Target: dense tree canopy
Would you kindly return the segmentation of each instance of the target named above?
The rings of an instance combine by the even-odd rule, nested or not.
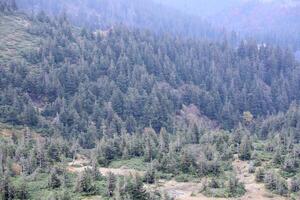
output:
[[[256,118],[268,114],[286,110],[291,102],[300,98],[299,67],[289,50],[255,43],[254,41],[243,41],[236,50],[225,41],[218,43],[214,43],[197,40],[188,40],[164,36],[158,36],[147,32],[118,27],[106,31],[90,32],[84,29],[80,31],[73,29],[63,14],[56,20],[51,20],[41,12],[32,21],[32,26],[27,29],[33,35],[37,35],[45,38],[39,49],[27,53],[23,56],[30,65],[25,67],[23,62],[17,60],[1,69],[1,89],[0,100],[1,118],[3,122],[41,127],[53,127],[65,136],[70,137],[81,135],[82,139],[86,138],[83,133],[91,135],[93,131],[89,128],[95,125],[95,130],[106,129],[99,131],[105,134],[120,133],[123,129],[132,132],[151,126],[157,131],[164,127],[171,131],[175,114],[185,105],[196,104],[201,113],[218,122],[226,129],[230,129],[243,120],[243,113],[247,111]]]
[[[17,10],[17,5],[15,1],[16,0],[1,0],[0,3],[0,12],[9,12]]]
[[[239,197],[245,193],[245,188],[233,172],[235,159],[245,163],[249,161],[249,173],[256,173],[256,180],[265,184],[266,188],[281,195],[288,195],[299,191],[300,147],[300,110],[299,106],[300,94],[300,67],[289,49],[263,44],[250,40],[242,40],[238,46],[231,45],[225,37],[221,42],[209,42],[205,40],[181,38],[132,29],[125,26],[117,26],[109,29],[92,31],[72,26],[64,13],[52,20],[43,12],[29,17],[7,8],[7,4],[0,16],[8,20],[24,20],[27,36],[40,41],[31,48],[26,48],[10,61],[1,62],[0,71],[0,193],[4,199],[25,199],[36,194],[32,188],[27,188],[26,180],[35,184],[42,179],[47,182],[38,190],[51,192],[50,199],[69,199],[83,195],[97,195],[118,199],[162,199],[162,194],[145,190],[142,184],[154,184],[157,179],[174,179],[182,181],[211,177],[208,182],[203,183],[202,192],[208,196],[213,196],[215,191],[219,189],[224,192],[223,197]],[[124,178],[111,173],[102,176],[97,166],[108,167],[115,161],[122,162],[137,158],[145,171],[142,177],[136,174]],[[76,176],[68,174],[76,164],[76,159],[85,161],[83,170]],[[263,169],[262,162],[275,166],[276,170]],[[290,187],[286,181],[287,177],[293,177]]]

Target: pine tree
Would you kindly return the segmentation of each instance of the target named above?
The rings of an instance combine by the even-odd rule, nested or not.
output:
[[[22,180],[20,187],[18,189],[17,193],[18,199],[22,200],[26,200],[29,199],[30,195],[29,194],[27,185],[25,181],[26,180]]]
[[[192,135],[192,143],[197,144],[199,144],[201,135],[199,134],[201,134],[199,129],[196,124],[194,124],[192,130],[191,129]]]
[[[48,186],[53,189],[58,188],[61,186],[61,181],[58,174],[58,170],[59,169],[56,168],[52,169],[50,175],[48,183]]]
[[[193,164],[193,161],[190,155],[188,155],[188,153],[184,151],[183,151],[180,157],[180,163],[181,169],[184,173],[188,173],[190,169],[190,168]]]
[[[33,106],[29,105],[27,106],[26,106],[23,114],[23,118],[24,124],[28,125],[29,126],[36,126],[38,122],[38,115],[36,111]]]
[[[126,189],[125,186],[125,178],[120,178],[117,180],[116,187],[114,192],[114,196],[113,194],[115,200],[123,200],[125,197],[126,192],[125,189]]]
[[[129,199],[138,200],[147,200],[149,197],[148,193],[146,191],[143,186],[143,183],[141,179],[138,175],[134,175],[136,176],[130,178],[127,183],[126,186],[126,190],[130,197],[132,197]]]
[[[241,143],[239,151],[239,158],[242,160],[250,160],[251,158],[252,145],[249,136],[245,135],[242,140]]]
[[[292,192],[296,192],[300,191],[300,178],[298,177],[293,177],[291,180],[290,186],[291,184],[290,188]]]
[[[115,189],[116,187],[116,178],[114,174],[110,172],[109,174],[108,172],[107,178],[106,193],[106,194],[108,197],[112,197]]]
[[[94,181],[98,181],[102,180],[102,175],[98,168],[97,162],[95,161],[93,161],[92,164],[92,170],[91,168],[92,172],[92,177]]]
[[[3,200],[13,200],[15,196],[15,188],[13,187],[11,182],[9,176],[8,172],[6,172],[2,181],[1,182],[1,192],[2,190],[1,195]]]
[[[286,171],[287,172],[295,172],[295,171],[299,165],[298,164],[294,156],[289,154],[286,156],[285,157],[284,161],[282,165],[282,169]]]
[[[149,183],[147,184],[151,184],[155,183],[155,177],[156,179],[155,174],[155,169],[152,163],[148,166],[147,172],[146,170],[144,177],[143,178],[144,182]]]
[[[92,183],[92,178],[91,173],[89,169],[85,169],[84,172],[81,173],[78,177],[76,183],[76,191],[82,193],[92,193],[94,189]]]
[[[159,147],[160,153],[167,153],[169,150],[169,137],[167,132],[165,128],[163,128],[160,130],[159,139]]]
[[[153,152],[150,139],[147,139],[146,141],[144,153],[144,159],[147,163],[148,162],[152,161],[153,157]]]
[[[16,0],[1,0],[0,3],[0,11],[3,12],[12,12],[16,10],[17,10],[17,5],[15,1]]]
[[[273,161],[275,165],[276,164],[281,165],[283,161],[282,154],[282,152],[280,148],[277,148],[277,149],[273,157]]]
[[[238,186],[238,180],[235,176],[231,176],[229,179],[228,184],[229,193],[232,194],[234,194]]]

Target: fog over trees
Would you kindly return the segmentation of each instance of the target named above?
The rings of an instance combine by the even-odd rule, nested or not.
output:
[[[271,196],[278,199],[300,199],[300,75],[298,25],[297,19],[299,6],[297,1],[212,1],[106,0],[0,0],[0,195],[3,200],[22,199],[49,199],[66,200],[70,199],[157,200],[181,199],[189,197],[197,199],[210,198],[260,198]]]

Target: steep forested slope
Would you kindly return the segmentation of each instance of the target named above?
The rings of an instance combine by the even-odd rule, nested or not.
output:
[[[208,1],[204,0],[153,0],[161,4],[167,5],[171,7],[175,8],[185,13],[198,16],[205,17],[209,17],[217,14],[223,11],[239,5],[244,1],[238,0],[225,0],[227,1],[212,0]]]
[[[300,31],[299,14],[300,5],[298,0],[240,0],[233,0],[221,1],[213,0],[209,1],[201,0],[156,0],[156,2],[176,8],[186,14],[191,14],[204,17],[218,27],[224,27],[228,30],[233,30],[243,37],[254,37],[264,42],[276,43],[282,45],[288,45],[299,50],[300,44],[298,37]]]
[[[67,136],[78,135],[82,132],[88,132],[90,126],[94,123],[99,130],[104,124],[112,133],[119,132],[123,129],[132,132],[151,125],[157,131],[164,127],[172,131],[173,116],[184,105],[195,104],[203,114],[214,120],[218,121],[224,128],[231,129],[241,120],[242,112],[249,111],[256,117],[287,109],[292,101],[299,99],[299,66],[295,61],[291,52],[287,50],[265,45],[259,45],[254,42],[242,42],[238,49],[232,48],[226,42],[220,43],[211,43],[194,40],[178,39],[166,36],[159,36],[141,31],[128,29],[124,27],[116,27],[106,32],[92,32],[73,29],[63,14],[58,20],[53,21],[41,13],[33,21],[27,32],[38,37],[44,37],[42,44],[38,50],[27,51],[23,56],[29,64],[25,65],[22,61],[15,60],[13,64],[6,63],[7,70],[2,68],[1,79],[1,121],[41,127],[55,126],[62,134]]]
[[[235,173],[244,178],[238,164],[247,165],[247,174],[254,173],[257,184],[263,183],[268,191],[295,199],[299,198],[300,184],[299,122],[300,109],[297,104],[300,97],[300,69],[290,50],[243,40],[237,47],[233,47],[225,40],[221,42],[210,42],[155,34],[122,26],[115,26],[104,31],[92,31],[72,26],[64,14],[52,19],[43,13],[28,17],[17,12],[12,4],[1,4],[0,26],[7,40],[3,40],[1,54],[6,56],[0,64],[0,195],[4,200],[19,199],[79,199],[97,195],[97,199],[169,200],[172,193],[163,194],[155,189],[154,183],[172,179],[173,183],[197,181],[194,196],[200,195],[210,197],[239,198],[247,192],[243,182]],[[141,170],[137,175],[122,175],[114,173],[99,174],[116,166],[121,168],[112,171],[122,171],[124,166]],[[10,33],[15,36],[12,43]]]
[[[147,0],[142,2],[138,0],[132,0],[128,1],[120,0],[92,0],[84,1],[78,0],[74,1],[62,0],[49,1],[41,0],[17,0],[18,6],[23,10],[29,13],[43,10],[51,15],[56,15],[65,10],[73,23],[81,26],[83,25],[92,28],[105,28],[120,24],[138,28],[144,28],[158,32],[172,33],[178,36],[183,36],[214,39],[219,39],[226,35],[236,42],[237,35],[242,38],[249,37],[253,37],[263,42],[289,46],[295,49],[299,49],[300,43],[297,35],[299,35],[299,2],[296,0],[262,1],[258,0],[252,1],[232,0],[224,2],[216,1],[196,1],[192,0],[186,1],[180,0],[172,1]],[[233,31],[239,34],[229,34]],[[206,21],[201,20],[204,17]],[[220,31],[225,28],[226,31]]]
[[[245,1],[234,6],[228,9],[223,11],[218,15],[212,18],[215,23],[236,31],[250,36],[259,38],[264,41],[275,43],[282,45],[288,45],[294,48],[299,49],[300,43],[298,36],[300,32],[300,24],[299,20],[300,15],[299,13],[300,5],[299,1],[295,0],[288,0],[268,1],[258,0],[252,1]]]
[[[146,0],[142,1],[138,0],[72,0],[56,0],[52,1],[44,0],[18,0],[17,3],[20,9],[30,13],[33,11],[38,12],[42,10],[48,14],[53,16],[65,11],[73,24],[93,28],[109,28],[113,26],[123,24],[131,27],[148,29],[152,31],[163,33],[172,33],[179,36],[199,37],[200,36],[204,38],[219,38],[222,34],[199,17],[190,16],[165,6],[158,4],[151,0]]]
[[[30,26],[31,21],[27,19],[27,17],[21,14],[15,15],[1,15],[0,18],[0,62],[3,64],[7,63],[13,60],[24,60],[23,57],[26,53],[28,51],[38,47],[39,40],[40,38],[29,33],[27,30]]]

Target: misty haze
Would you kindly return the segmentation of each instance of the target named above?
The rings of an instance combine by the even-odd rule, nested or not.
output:
[[[300,0],[70,0],[0,0],[0,198],[6,200],[219,200],[300,200]]]

